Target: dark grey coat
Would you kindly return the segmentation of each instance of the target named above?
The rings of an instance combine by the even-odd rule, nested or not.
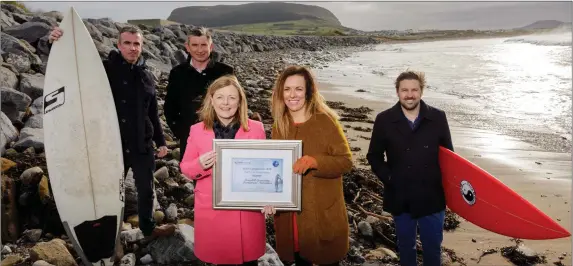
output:
[[[393,107],[378,114],[375,121],[367,157],[373,171],[384,184],[384,210],[394,215],[398,215],[405,212],[410,213],[414,218],[423,216],[440,211],[445,209],[446,205],[441,173],[438,157],[439,145],[454,151],[446,115],[442,110],[432,107],[421,101],[418,125],[412,130],[401,108],[400,103],[396,103]]]

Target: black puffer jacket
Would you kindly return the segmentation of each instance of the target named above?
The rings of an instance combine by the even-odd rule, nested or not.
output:
[[[158,113],[155,85],[152,75],[147,68],[145,64],[145,59],[141,56],[136,64],[130,64],[121,56],[120,52],[116,50],[112,50],[103,62],[113,94],[120,127],[124,155],[128,155],[133,152],[146,153],[153,151],[152,140],[158,147],[166,145]]]

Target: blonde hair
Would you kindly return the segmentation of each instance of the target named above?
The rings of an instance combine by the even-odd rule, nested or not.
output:
[[[215,92],[222,88],[229,86],[232,86],[236,88],[239,94],[239,105],[236,113],[235,114],[234,120],[239,122],[244,131],[248,131],[248,107],[245,93],[243,88],[238,80],[235,76],[231,75],[225,75],[215,80],[208,88],[203,101],[201,109],[198,112],[201,121],[204,123],[205,129],[209,129],[209,130],[213,128],[214,122],[217,117],[215,110],[212,103],[212,98]]]
[[[284,85],[288,77],[296,75],[301,75],[305,80],[305,85],[306,89],[305,96],[305,111],[312,116],[313,115],[319,113],[326,114],[334,120],[338,120],[339,118],[338,114],[327,105],[325,99],[318,91],[318,87],[315,79],[310,70],[303,66],[294,65],[288,67],[280,74],[275,83],[272,94],[271,103],[271,113],[274,121],[273,125],[281,136],[284,137],[288,136],[288,130],[293,120],[284,102]]]

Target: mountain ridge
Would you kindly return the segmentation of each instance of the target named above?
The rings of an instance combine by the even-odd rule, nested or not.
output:
[[[240,25],[263,23],[275,23],[279,22],[305,20],[314,21],[319,24],[342,27],[341,23],[338,19],[332,12],[325,8],[312,5],[294,3],[272,2],[257,2],[238,5],[193,6],[180,7],[173,10],[168,17],[167,20],[189,25],[204,26],[213,28]]]
[[[563,27],[571,27],[571,22],[565,22],[557,20],[539,20],[532,23],[522,27],[518,28],[519,29],[531,30],[552,29]]]

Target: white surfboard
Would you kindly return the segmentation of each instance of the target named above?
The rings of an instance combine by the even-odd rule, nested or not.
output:
[[[49,177],[58,211],[67,233],[78,253],[86,265],[113,265],[112,259],[123,216],[124,198],[123,189],[123,157],[118,120],[111,90],[101,59],[90,35],[73,7],[66,12],[60,26],[64,35],[52,45],[47,65],[44,87],[44,113],[43,117],[45,150]]]

